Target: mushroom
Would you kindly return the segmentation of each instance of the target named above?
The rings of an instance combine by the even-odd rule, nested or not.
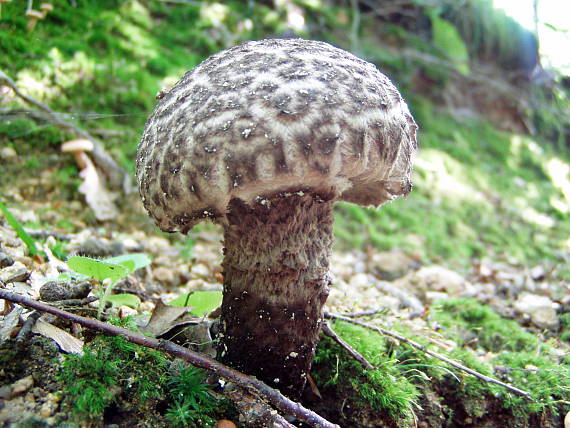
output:
[[[44,14],[41,12],[36,10],[30,9],[28,9],[25,14],[29,19],[28,22],[27,26],[27,30],[31,32],[34,28],[38,20],[44,19]]]
[[[61,144],[61,151],[67,153],[73,153],[76,162],[81,169],[85,169],[90,162],[85,152],[89,152],[94,149],[94,145],[92,141],[85,139],[76,139],[65,142]]]
[[[54,9],[53,4],[46,2],[40,4],[40,9],[42,13],[43,18],[42,19],[46,17],[46,15]]]
[[[214,55],[186,74],[178,83],[162,96],[147,123],[138,147],[136,173],[144,206],[163,231],[185,233],[202,220],[210,219],[224,227],[224,287],[221,313],[218,358],[239,370],[256,376],[295,399],[302,392],[311,364],[323,320],[323,306],[330,290],[329,258],[333,241],[333,204],[340,200],[367,206],[377,206],[411,191],[410,176],[416,145],[416,125],[397,89],[375,66],[327,43],[298,39],[274,39],[249,42]]]

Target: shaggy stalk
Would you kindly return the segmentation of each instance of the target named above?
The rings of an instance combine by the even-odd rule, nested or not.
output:
[[[222,306],[222,332],[220,354],[223,361],[240,370],[253,375],[278,388],[291,397],[300,397],[313,358],[323,319],[323,307],[329,292],[330,279],[328,271],[332,242],[332,202],[317,196],[299,193],[265,199],[250,206],[237,199],[231,201],[228,217],[229,225],[225,230],[224,283],[224,296]]]

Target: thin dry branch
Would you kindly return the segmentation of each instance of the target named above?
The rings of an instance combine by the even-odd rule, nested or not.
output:
[[[364,368],[368,370],[372,370],[376,368],[361,354],[353,348],[347,343],[338,335],[331,328],[327,322],[323,322],[322,331],[325,335],[330,337],[342,347],[356,360],[363,365]]]
[[[128,175],[104,149],[97,139],[86,131],[73,124],[62,119],[52,110],[45,104],[27,95],[20,90],[15,83],[4,71],[0,70],[0,85],[4,84],[11,88],[19,98],[45,112],[51,122],[55,125],[65,129],[78,136],[92,141],[94,146],[93,151],[90,153],[98,167],[104,172],[113,188],[118,189],[122,188],[124,190],[130,188]]]
[[[142,335],[123,328],[108,324],[94,319],[82,317],[9,291],[0,288],[0,298],[43,312],[49,313],[91,329],[112,335],[120,335],[130,342],[150,348],[161,350],[169,354],[183,359],[197,367],[205,369],[235,384],[249,392],[259,395],[284,414],[291,415],[311,427],[320,428],[340,428],[339,426],[328,421],[312,411],[289,399],[275,389],[270,387],[261,381],[230,368],[211,358],[168,341],[160,340]]]
[[[454,367],[487,382],[499,385],[518,395],[525,397],[530,398],[530,393],[508,384],[482,374],[453,360],[450,359],[443,355],[433,351],[422,345],[395,332],[379,327],[374,326],[348,317],[327,312],[325,312],[325,318],[330,319],[336,319],[351,323],[377,332],[383,335],[392,337],[434,357],[449,364]]]

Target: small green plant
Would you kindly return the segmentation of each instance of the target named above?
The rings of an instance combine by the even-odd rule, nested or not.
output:
[[[136,307],[140,302],[137,296],[126,294],[111,295],[114,284],[132,273],[136,270],[145,267],[150,264],[151,260],[146,254],[138,253],[134,253],[113,257],[103,260],[99,260],[81,256],[70,256],[67,262],[68,266],[82,278],[90,277],[101,282],[105,287],[100,297],[98,315],[100,318],[107,302],[111,301],[117,304],[125,304]]]
[[[218,400],[211,395],[209,385],[207,385],[205,375],[203,371],[193,366],[183,367],[180,365],[174,370],[178,373],[169,379],[168,383],[168,389],[173,402],[166,414],[167,419],[175,426],[192,427],[212,427],[215,421],[209,414],[215,410],[218,404]]]
[[[173,306],[188,307],[192,308],[191,312],[193,315],[201,317],[206,315],[220,306],[222,302],[222,293],[219,291],[195,291],[190,293],[184,294],[171,301],[169,304]]]

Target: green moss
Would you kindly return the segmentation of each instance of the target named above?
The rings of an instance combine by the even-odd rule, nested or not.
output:
[[[459,348],[453,351],[450,356],[477,371],[488,376],[497,378],[502,376],[502,380],[530,393],[532,400],[514,394],[499,386],[482,381],[471,376],[464,376],[456,392],[462,396],[464,404],[474,417],[479,415],[486,397],[497,397],[504,408],[512,412],[514,417],[523,419],[547,409],[556,414],[561,410],[560,404],[570,402],[570,366],[568,361],[560,360],[551,345],[541,342],[537,336],[526,331],[514,321],[502,318],[490,308],[470,299],[455,299],[448,301],[439,302],[437,311],[433,313],[434,320],[443,327],[439,332],[444,336],[453,339],[462,346],[475,346],[497,355],[488,363],[481,362],[468,348]],[[499,367],[496,373],[492,368]]]
[[[567,407],[570,400],[570,366],[568,362],[561,364],[545,355],[529,352],[520,352],[518,353],[506,353],[499,355],[493,360],[493,364],[501,366],[506,368],[508,381],[531,393],[532,400],[510,394],[504,394],[504,407],[511,410],[517,417],[526,417],[530,414],[540,412],[547,408],[551,409],[555,414]]]
[[[210,392],[210,387],[206,382],[205,371],[191,366],[183,367],[179,364],[175,369],[174,373],[168,382],[168,390],[173,402],[167,411],[166,418],[175,426],[180,426],[213,427],[215,423],[215,419],[211,416],[220,404],[220,400],[216,399]]]
[[[383,337],[369,330],[337,321],[334,325],[335,331],[352,346],[366,357],[378,369],[372,370],[364,370],[361,365],[346,355],[345,351],[328,338],[323,339],[319,344],[315,358],[315,366],[320,367],[314,374],[317,383],[326,387],[342,390],[339,394],[344,395],[356,405],[370,406],[374,411],[381,412],[394,420],[404,421],[412,419],[417,405],[416,401],[419,395],[417,388],[410,379],[414,376],[409,370],[399,359],[389,357],[387,350],[387,345]]]
[[[143,406],[151,400],[165,397],[164,385],[168,371],[167,361],[161,353],[129,342],[121,336],[98,337],[84,348],[84,355],[67,355],[63,364],[61,379],[65,386],[65,395],[67,404],[70,408],[72,413],[78,420],[89,421],[96,421],[101,419],[105,410],[113,403],[119,402],[121,396],[136,409],[143,410]]]
[[[472,299],[454,299],[438,302],[436,309],[433,313],[434,320],[444,328],[443,334],[458,341],[461,346],[478,339],[473,344],[491,352],[514,351],[538,351],[543,346],[537,336],[526,331],[515,321],[504,319],[488,306],[483,305]]]

